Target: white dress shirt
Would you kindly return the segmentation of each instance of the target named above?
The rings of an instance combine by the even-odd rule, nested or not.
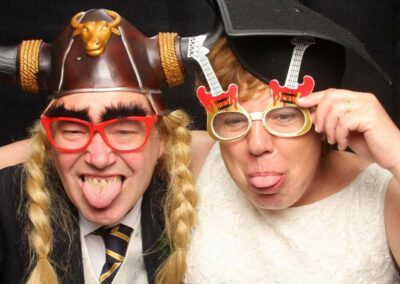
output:
[[[136,204],[124,218],[119,223],[121,223],[132,228],[133,232],[130,238],[126,254],[125,259],[113,281],[113,283],[123,284],[124,283],[134,283],[147,284],[148,280],[143,258],[141,228],[140,223],[142,198],[140,198]],[[96,230],[102,226],[88,221],[83,215],[79,214],[79,220],[81,236],[81,244],[83,260],[85,283],[90,283],[97,284],[104,264],[106,259],[105,252],[105,246],[102,236],[91,234]]]

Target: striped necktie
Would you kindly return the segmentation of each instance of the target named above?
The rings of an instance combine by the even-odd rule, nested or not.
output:
[[[124,260],[130,237],[130,236],[133,231],[133,229],[129,227],[122,224],[119,224],[111,228],[101,228],[96,231],[96,234],[101,235],[104,239],[106,251],[106,261],[102,269],[99,281],[102,284],[108,284],[112,282]]]

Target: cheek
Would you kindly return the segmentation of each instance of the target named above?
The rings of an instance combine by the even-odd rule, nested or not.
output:
[[[221,143],[220,145],[220,149],[222,157],[224,161],[228,168],[231,167],[235,167],[244,162],[240,160],[244,157],[243,152],[241,152],[245,149],[242,147],[241,148],[239,143],[231,142],[227,142],[229,143]]]
[[[159,159],[163,152],[162,142],[161,144],[159,137],[155,136],[150,136],[145,146],[142,151],[130,154],[122,154],[123,160],[133,169],[137,171],[149,171],[153,169],[157,163],[158,159]]]
[[[238,185],[242,185],[245,183],[246,179],[245,175],[246,169],[250,161],[247,157],[247,152],[244,146],[244,143],[228,142],[230,143],[221,143],[220,145],[221,155],[227,169],[231,176]]]
[[[160,135],[159,131],[157,130],[158,131],[153,131],[151,136],[150,136],[148,141],[146,145],[146,149],[148,153],[149,157],[150,156],[156,161],[161,158],[164,152],[165,144],[164,138]]]
[[[292,144],[282,145],[280,153],[283,160],[284,160],[289,171],[298,182],[306,183],[311,181],[314,174],[317,169],[319,163],[321,150],[321,143],[319,138],[316,134],[310,133],[308,136],[300,137],[301,140],[291,142],[297,142]]]
[[[81,155],[82,154],[73,154],[61,153],[53,151],[51,151],[50,155],[53,161],[60,176],[65,176],[65,175],[74,165]]]

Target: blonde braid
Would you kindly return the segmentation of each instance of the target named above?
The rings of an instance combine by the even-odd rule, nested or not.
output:
[[[53,239],[52,231],[50,223],[50,196],[45,184],[45,171],[47,148],[44,141],[47,141],[43,132],[39,124],[34,127],[32,139],[32,155],[29,160],[24,164],[27,177],[26,184],[26,191],[28,198],[28,216],[31,223],[30,230],[28,234],[29,238],[30,247],[37,256],[31,259],[31,265],[33,269],[27,282],[29,284],[37,284],[41,283],[52,284],[58,283],[57,276],[55,271],[48,258],[52,249]],[[32,265],[36,259],[36,265]]]
[[[191,137],[187,127],[189,120],[188,116],[182,111],[175,111],[167,116],[163,117],[162,132],[166,140],[164,155],[164,170],[168,173],[169,187],[166,203],[166,230],[170,241],[171,251],[170,255],[158,272],[156,279],[156,283],[168,284],[181,283],[184,277],[186,270],[186,257],[191,235],[191,230],[195,222],[195,208],[197,201],[197,197],[194,186],[194,179],[188,168],[191,161],[190,145],[191,141]]]

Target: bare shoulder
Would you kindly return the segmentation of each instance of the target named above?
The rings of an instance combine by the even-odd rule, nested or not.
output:
[[[29,157],[31,152],[30,141],[29,139],[25,139],[27,140],[23,140],[16,142],[0,147],[0,169],[11,166],[21,163],[25,162]]]
[[[400,264],[400,202],[400,185],[396,178],[392,178],[389,184],[386,195],[385,202],[385,225],[388,242],[391,251],[398,265]]]
[[[193,174],[197,177],[200,172],[202,167],[211,148],[215,142],[212,138],[209,137],[206,131],[194,130],[196,131],[191,131],[192,139],[192,146],[191,144],[192,152],[192,162],[190,168]]]

